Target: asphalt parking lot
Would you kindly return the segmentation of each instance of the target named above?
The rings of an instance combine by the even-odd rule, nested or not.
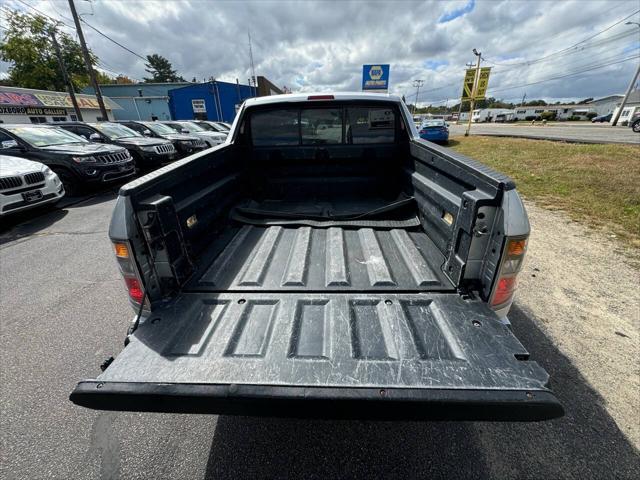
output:
[[[640,465],[638,452],[621,418],[614,419],[609,403],[587,378],[585,369],[565,354],[566,348],[550,337],[545,325],[525,303],[517,303],[510,316],[518,337],[553,378],[555,391],[568,412],[563,418],[548,422],[527,424],[472,422],[383,422],[313,421],[239,417],[96,412],[74,406],[66,398],[77,380],[96,376],[101,361],[120,350],[132,313],[106,234],[116,192],[106,191],[87,198],[66,200],[61,207],[28,213],[7,222],[0,229],[0,310],[2,314],[0,361],[2,376],[0,428],[2,439],[0,477],[8,479],[53,478],[57,479],[110,478],[355,478],[633,478]],[[617,341],[626,342],[624,338],[612,334]]]
[[[557,140],[585,143],[603,143],[640,144],[640,134],[633,132],[631,128],[622,126],[612,127],[607,124],[594,124],[586,122],[580,123],[551,123],[543,126],[539,121],[534,125],[529,122],[520,122],[516,124],[484,123],[472,124],[471,135],[509,136],[527,138]],[[466,124],[456,125],[453,121],[450,125],[450,131],[452,135],[463,135],[466,129]]]

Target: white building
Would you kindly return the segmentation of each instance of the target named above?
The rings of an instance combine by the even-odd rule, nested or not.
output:
[[[557,120],[566,120],[574,116],[582,117],[580,119],[586,119],[589,112],[593,112],[595,111],[587,104],[574,105],[556,105],[538,106],[518,107],[515,111],[515,116],[517,120],[537,119],[541,117],[542,113],[547,112],[555,112]]]
[[[622,124],[626,125],[629,120],[636,114],[634,113],[640,112],[640,90],[635,90],[631,92],[623,110],[618,121],[618,125]],[[621,98],[617,103],[613,111],[612,120],[616,115],[622,100]]]
[[[477,109],[473,111],[472,122],[477,123],[490,122],[494,122],[497,120],[500,122],[509,121],[513,120],[514,116],[514,111],[510,109],[496,108],[486,108],[484,109]]]
[[[77,120],[69,95],[65,92],[57,92],[11,87],[0,86],[0,123],[38,123],[68,121],[73,121]],[[76,94],[77,101],[84,121],[91,122],[101,120],[99,105],[94,95]],[[109,120],[113,120],[112,109],[121,109],[118,104],[106,97],[103,97]]]
[[[615,94],[598,99],[596,99],[586,104],[586,106],[590,107],[592,111],[596,112],[598,116],[606,115],[612,112],[621,101],[624,96],[619,94]]]

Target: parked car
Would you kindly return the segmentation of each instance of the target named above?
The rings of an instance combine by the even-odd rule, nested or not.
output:
[[[63,184],[67,195],[72,196],[85,186],[105,184],[130,177],[135,174],[134,162],[129,152],[124,148],[115,145],[92,143],[81,137],[61,128],[44,124],[37,125],[29,124],[0,124],[0,141],[2,154],[38,161],[46,165],[57,174]]]
[[[419,128],[419,137],[432,142],[447,144],[449,139],[449,132],[448,125],[443,119],[430,119],[422,122]]]
[[[162,121],[163,124],[167,125],[180,133],[191,134],[197,136],[206,142],[210,148],[221,144],[226,141],[227,134],[207,130],[191,121]]]
[[[220,132],[218,133],[228,134],[230,130],[226,125],[221,122],[210,121],[204,120],[195,120],[192,122],[209,131]]]
[[[597,116],[593,118],[592,118],[591,122],[594,123],[606,123],[611,121],[612,117],[612,113],[607,113],[609,114]]]
[[[207,143],[199,137],[176,132],[176,130],[162,123],[155,121],[138,121],[122,120],[117,122],[147,137],[160,138],[168,140],[172,142],[178,153],[178,158],[182,158],[202,150],[209,148]]]
[[[55,203],[65,195],[64,187],[58,176],[48,167],[41,163],[22,158],[4,155],[0,154],[0,216],[43,205]]]
[[[637,133],[640,133],[640,112],[636,113],[635,113],[633,117],[629,120],[629,125],[632,130]]]
[[[421,140],[402,99],[394,95],[321,93],[265,97],[244,101],[229,142],[122,187],[112,215],[109,234],[136,317],[130,325],[123,349],[96,378],[80,381],[69,397],[76,405],[105,410],[403,419],[543,420],[561,416],[564,411],[550,388],[549,374],[533,360],[508,325],[508,314],[525,254],[530,228],[525,208],[510,178],[455,152]],[[316,128],[304,131],[301,119]]]
[[[177,159],[178,153],[172,142],[164,139],[148,138],[125,126],[111,122],[86,123],[82,122],[66,122],[54,124],[92,142],[113,144],[126,148],[132,156],[137,170],[149,170],[158,168]]]

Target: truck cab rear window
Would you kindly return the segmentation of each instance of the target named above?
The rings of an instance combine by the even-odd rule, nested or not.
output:
[[[396,114],[393,109],[381,107],[335,107],[336,108],[284,109],[254,112],[250,117],[252,142],[254,146],[312,145],[361,144],[395,143]]]

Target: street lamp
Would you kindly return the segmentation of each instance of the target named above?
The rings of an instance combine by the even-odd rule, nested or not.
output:
[[[424,80],[421,79],[417,79],[413,81],[413,86],[416,87],[416,95],[414,105],[413,114],[415,114],[417,107],[419,92],[420,87],[424,84]]]

